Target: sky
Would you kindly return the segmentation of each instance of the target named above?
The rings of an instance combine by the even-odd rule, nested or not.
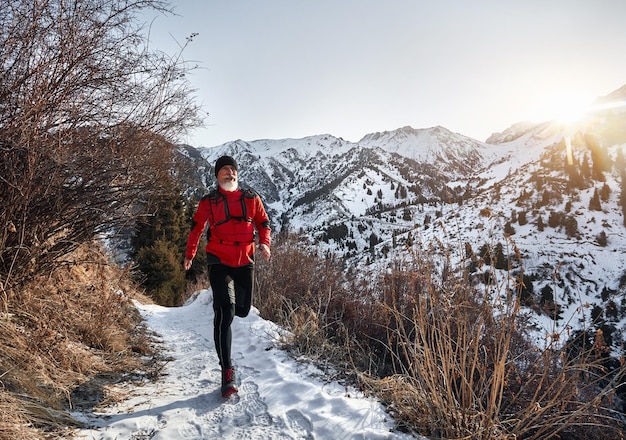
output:
[[[411,436],[393,430],[394,423],[380,403],[355,390],[331,381],[322,380],[327,374],[308,363],[294,360],[276,346],[281,333],[276,325],[259,317],[255,307],[247,318],[236,318],[233,322],[233,362],[237,372],[239,393],[235,398],[223,399],[220,394],[221,374],[212,336],[213,310],[210,290],[202,290],[182,307],[167,307],[136,303],[148,327],[162,338],[164,355],[171,357],[161,372],[160,380],[145,383],[141,386],[127,384],[112,392],[115,397],[125,395],[126,399],[112,399],[115,403],[98,413],[72,414],[87,426],[75,433],[74,440],[109,440],[149,438],[153,440],[260,439],[278,439],[407,440],[426,439],[417,435]]]
[[[367,134],[404,127],[425,128],[439,125],[453,131],[483,141],[494,132],[501,132],[516,122],[550,120],[626,85],[626,58],[623,54],[626,37],[626,1],[620,0],[437,0],[177,0],[170,2],[176,15],[146,14],[152,48],[174,54],[192,33],[198,34],[185,49],[182,57],[199,67],[190,78],[198,102],[206,114],[205,127],[186,134],[181,141],[197,147],[211,147],[235,140],[281,139],[330,134],[355,143]]]

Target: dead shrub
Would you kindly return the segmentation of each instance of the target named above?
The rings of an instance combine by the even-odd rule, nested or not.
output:
[[[480,289],[469,278],[466,261],[453,263],[449,253],[428,251],[417,254],[405,261],[398,261],[384,273],[359,280],[351,277],[333,257],[319,258],[300,246],[302,239],[284,236],[274,244],[272,262],[261,264],[257,273],[257,303],[262,314],[292,331],[295,349],[318,360],[325,359],[383,399],[401,428],[435,438],[466,439],[541,439],[545,438],[580,439],[622,438],[622,422],[616,406],[615,392],[624,373],[623,366],[609,372],[605,365],[605,351],[592,345],[574,352],[555,337],[543,348],[532,342],[528,318],[521,311],[519,302],[522,274],[515,276],[507,271],[495,272]],[[442,262],[434,255],[444,255]]]
[[[337,368],[352,369],[352,364],[367,365],[375,369],[377,364],[370,355],[356,355],[361,350],[352,336],[360,332],[360,328],[370,325],[367,317],[362,315],[365,311],[366,297],[360,295],[352,289],[342,269],[342,265],[335,257],[320,258],[305,250],[293,236],[283,236],[278,238],[273,246],[272,259],[268,262],[259,262],[255,280],[256,297],[255,302],[262,316],[279,324],[290,331],[292,335],[289,346],[298,353],[320,360],[325,364],[331,358]]]

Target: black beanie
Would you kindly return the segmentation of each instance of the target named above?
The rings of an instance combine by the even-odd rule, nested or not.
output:
[[[219,158],[218,158],[215,164],[215,176],[217,177],[219,170],[223,167],[229,165],[233,166],[237,171],[238,168],[237,163],[235,159],[229,156],[223,156]]]

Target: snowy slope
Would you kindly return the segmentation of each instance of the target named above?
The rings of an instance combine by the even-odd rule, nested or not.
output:
[[[73,414],[90,427],[77,433],[74,440],[128,440],[132,439],[171,440],[247,439],[269,440],[328,439],[383,440],[420,438],[393,431],[393,422],[380,403],[366,397],[357,391],[327,380],[328,374],[304,362],[295,361],[277,347],[281,332],[275,325],[260,318],[255,308],[246,319],[235,318],[233,325],[233,358],[239,381],[239,398],[226,400],[220,396],[220,371],[212,337],[213,311],[210,291],[200,291],[184,307],[174,308],[137,304],[149,328],[161,336],[164,348],[172,358],[163,371],[164,375],[160,380],[137,387],[128,385],[123,388],[129,398],[97,414]]]
[[[475,253],[485,244],[509,243],[510,255],[518,248],[524,273],[531,277],[535,303],[544,301],[547,289],[552,290],[556,306],[562,310],[562,318],[555,323],[540,312],[539,317],[547,334],[554,328],[590,328],[593,308],[610,311],[603,321],[617,330],[613,345],[619,347],[626,328],[626,259],[621,255],[626,243],[621,197],[625,189],[621,176],[626,148],[626,86],[598,99],[596,107],[575,124],[566,125],[549,121],[541,123],[517,123],[483,143],[438,126],[424,129],[408,127],[366,135],[358,142],[352,143],[328,134],[297,139],[238,141],[200,150],[207,172],[222,153],[235,156],[240,164],[240,180],[257,190],[266,203],[275,231],[287,230],[300,233],[311,242],[311,252],[338,254],[353,272],[366,274],[384,267],[391,258],[402,257],[411,243],[420,243],[426,246],[434,241],[448,243],[450,250],[470,244]],[[582,174],[606,153],[610,164],[600,177],[588,175],[574,184],[565,164],[566,140],[570,142],[576,173]],[[590,209],[590,201],[599,191],[606,191],[599,210]],[[549,218],[556,214],[562,217],[562,224],[548,227]],[[588,136],[596,138],[602,151],[592,148]],[[565,222],[576,225],[576,234],[568,234]],[[597,242],[600,236],[606,236],[606,246]],[[514,228],[514,233],[503,234],[506,226]],[[525,225],[517,220],[518,215],[526,219]]]
[[[460,176],[465,175],[483,162],[486,144],[460,134],[454,133],[441,126],[424,129],[415,129],[411,127],[404,127],[393,131],[381,132],[366,135],[357,144],[367,147],[379,147],[388,152],[395,153],[399,155],[419,162],[432,164],[439,168],[448,169],[453,175]]]

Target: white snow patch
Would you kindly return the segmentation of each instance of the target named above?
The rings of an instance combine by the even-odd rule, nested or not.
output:
[[[393,430],[394,422],[379,402],[363,395],[357,390],[326,380],[322,371],[306,362],[298,362],[276,347],[281,331],[276,325],[259,317],[257,309],[253,309],[247,318],[235,318],[233,325],[233,357],[239,384],[238,399],[223,399],[220,394],[220,371],[213,341],[213,312],[211,291],[203,289],[185,306],[174,308],[137,304],[149,328],[160,335],[173,360],[165,367],[163,376],[159,381],[141,386],[127,385],[128,399],[98,413],[73,415],[90,427],[78,432],[75,439],[101,440],[138,439],[165,440],[188,439],[356,439],[400,440],[417,438]]]

